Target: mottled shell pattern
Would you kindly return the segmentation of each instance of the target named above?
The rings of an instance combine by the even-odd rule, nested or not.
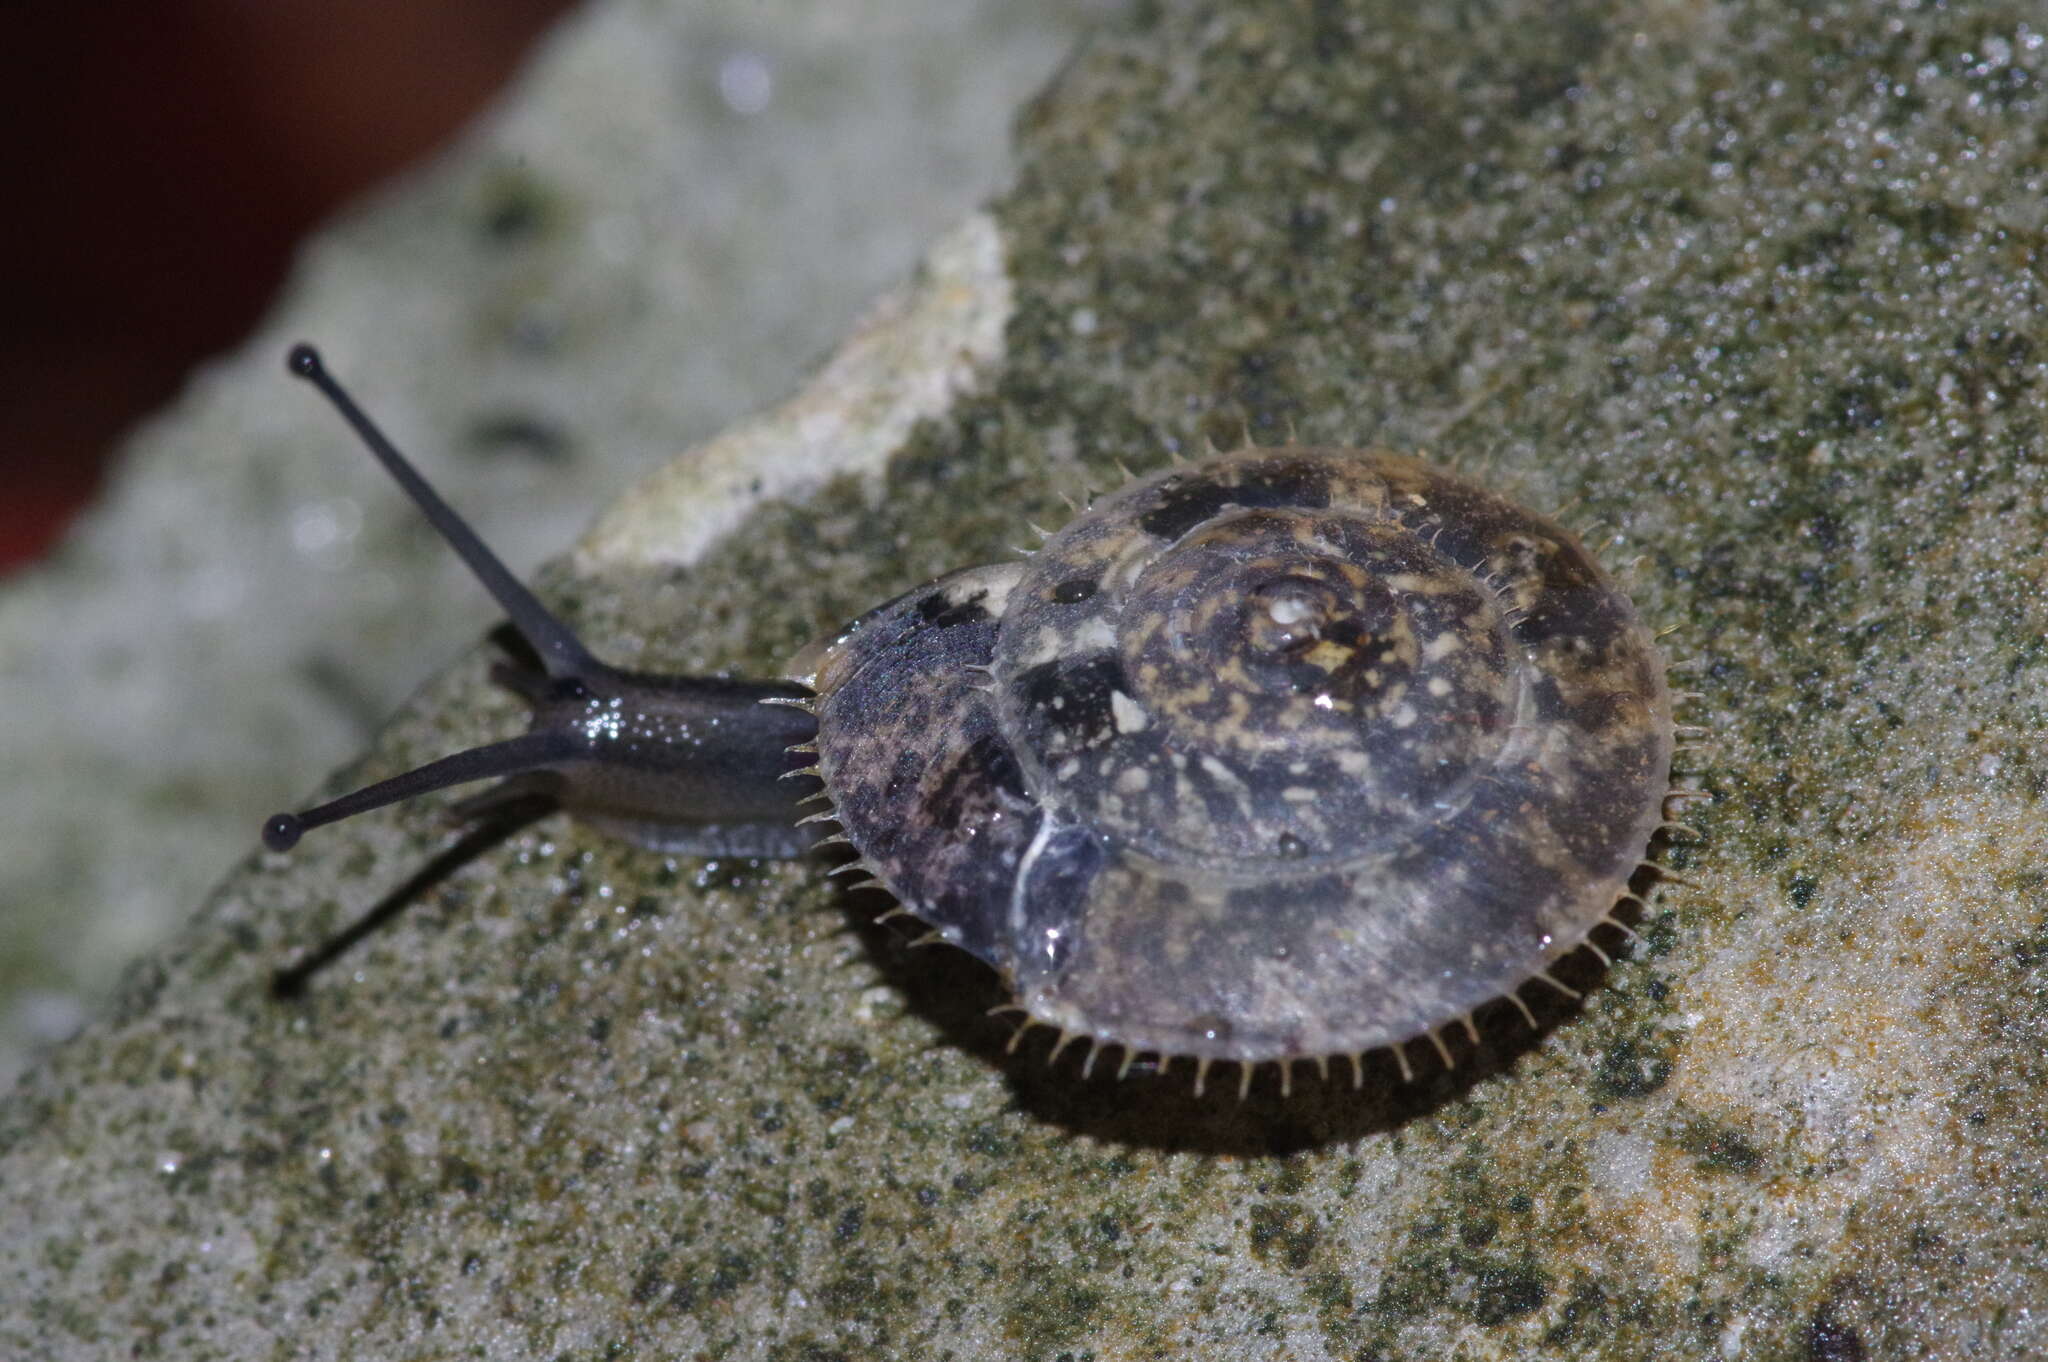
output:
[[[1633,606],[1567,529],[1456,476],[1394,453],[1281,446],[1219,455],[1140,479],[1089,507],[1026,561],[960,570],[866,614],[799,668],[817,694],[817,767],[843,835],[875,879],[939,936],[1002,971],[1028,1019],[1134,1056],[1254,1063],[1350,1056],[1430,1035],[1540,974],[1611,916],[1662,817],[1674,740],[1663,658]]]

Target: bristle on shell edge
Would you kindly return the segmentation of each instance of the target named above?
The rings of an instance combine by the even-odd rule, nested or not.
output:
[[[1331,1085],[1334,1064],[1341,1061],[1354,1091],[1363,1090],[1373,1056],[1385,1054],[1401,1084],[1412,1084],[1432,1071],[1415,1060],[1434,1056],[1437,1074],[1450,1074],[1485,1051],[1479,1015],[1501,1004],[1515,1012],[1531,1034],[1544,1024],[1521,992],[1532,984],[1543,984],[1552,996],[1576,1004],[1586,993],[1557,977],[1552,968],[1583,950],[1606,971],[1644,938],[1622,915],[1632,903],[1632,917],[1649,914],[1656,885],[1621,892],[1607,914],[1594,923],[1581,940],[1501,997],[1397,1043],[1357,1051],[1239,1060],[1136,1048],[1114,1037],[1065,1028],[1034,1016],[1015,998],[988,1009],[987,1016],[1017,1018],[1003,1053],[1016,1056],[1034,1031],[1053,1032],[1044,1057],[1045,1067],[1054,1068],[1068,1052],[1080,1046],[1079,1079],[1090,1082],[1107,1051],[1120,1052],[1112,1074],[1119,1082],[1139,1073],[1165,1077],[1178,1065],[1193,1065],[1192,1095],[1199,1099],[1207,1095],[1211,1070],[1228,1064],[1237,1070],[1236,1097],[1247,1100],[1259,1072],[1270,1067],[1277,1075],[1278,1096],[1285,1101],[1293,1096],[1297,1066],[1307,1066],[1325,1087]],[[922,926],[919,914],[899,903],[876,915],[877,925],[903,919]],[[1640,868],[1658,883],[1683,883],[1654,861],[1644,861]],[[914,947],[943,943],[943,934],[929,929],[909,936],[905,944]],[[1604,947],[1593,938],[1602,928],[1613,931],[1621,940]],[[873,875],[850,888],[888,888]],[[872,869],[858,859],[830,873]]]

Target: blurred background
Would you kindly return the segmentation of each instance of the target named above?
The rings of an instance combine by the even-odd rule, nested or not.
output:
[[[129,424],[169,399],[193,363],[229,346],[249,330],[282,280],[298,238],[346,199],[421,157],[464,124],[513,74],[530,45],[573,0],[357,0],[341,7],[242,0],[19,0],[9,8],[9,41],[0,48],[0,97],[10,105],[0,149],[0,178],[14,207],[0,218],[0,524],[0,574],[41,554],[98,484],[100,465]]]
[[[0,1025],[0,1090],[104,1005],[123,969],[174,935],[237,861],[251,854],[261,815],[299,801],[368,742],[406,695],[474,643],[496,616],[483,594],[326,411],[281,372],[286,344],[308,337],[521,575],[571,544],[594,514],[656,465],[794,391],[863,312],[1010,175],[1011,120],[1118,0],[373,0],[321,7],[266,0],[16,0],[0,65],[8,210],[0,218]]]

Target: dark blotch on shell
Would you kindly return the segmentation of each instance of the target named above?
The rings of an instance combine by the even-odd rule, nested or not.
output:
[[[1112,654],[1099,653],[1077,658],[1057,658],[1028,669],[1016,677],[1012,688],[1021,705],[1034,711],[1051,739],[1046,755],[1057,756],[1085,751],[1103,744],[1117,732],[1112,698],[1128,688],[1121,659]]]
[[[984,622],[990,618],[983,604],[983,594],[971,593],[964,599],[950,599],[946,592],[932,591],[918,602],[917,615],[920,623],[937,628],[951,628]]]
[[[1171,542],[1228,507],[1247,508],[1286,506],[1304,508],[1328,506],[1330,494],[1328,482],[1313,465],[1297,461],[1253,470],[1241,481],[1225,487],[1206,478],[1194,469],[1167,474],[1158,484],[1160,495],[1139,517],[1139,526],[1149,535]]]

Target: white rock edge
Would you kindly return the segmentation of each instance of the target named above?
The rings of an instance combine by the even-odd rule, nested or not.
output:
[[[941,417],[997,357],[1015,302],[999,229],[991,214],[977,211],[933,245],[913,279],[879,299],[804,389],[779,406],[739,421],[711,440],[691,448],[636,485],[599,518],[571,553],[573,571],[594,576],[609,567],[684,566],[695,561],[766,499],[797,497],[840,474],[878,475],[920,419]]]

